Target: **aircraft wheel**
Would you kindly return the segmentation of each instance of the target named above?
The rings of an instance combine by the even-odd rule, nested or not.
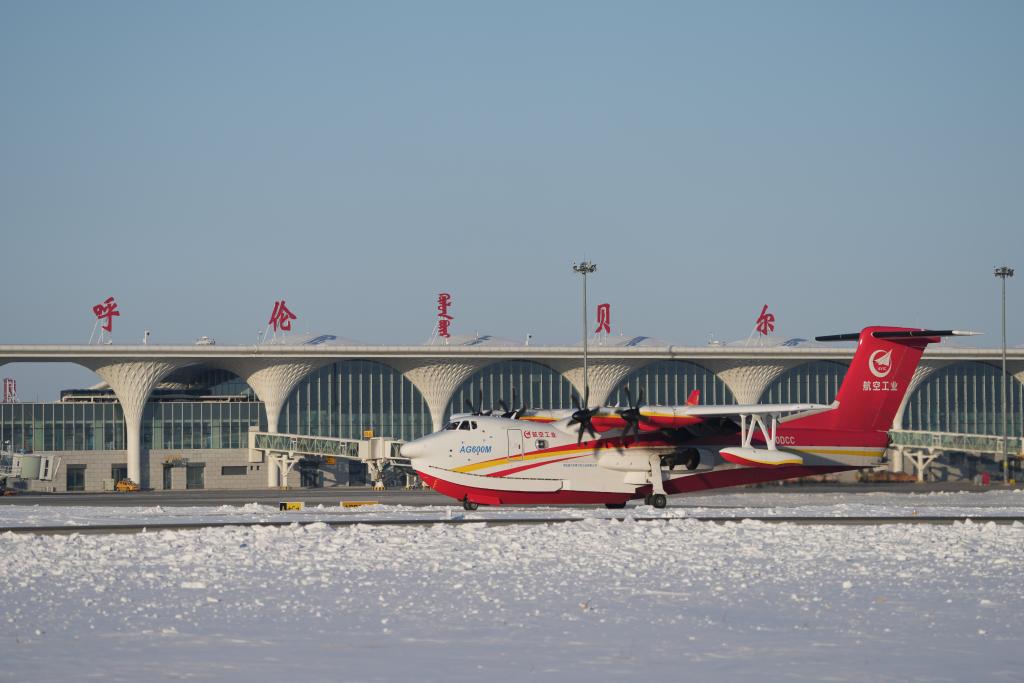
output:
[[[474,511],[478,509],[479,505],[478,503],[470,501],[467,497],[463,501],[463,506],[465,510],[470,511]]]
[[[663,494],[655,494],[650,497],[650,504],[654,507],[660,509],[667,507],[667,496]]]
[[[651,505],[652,503],[652,495],[648,494],[644,499],[644,504],[647,505]]]
[[[700,464],[700,456],[699,452],[694,452],[694,454],[690,456],[686,464],[686,468],[691,471],[696,469]]]
[[[623,502],[621,503],[606,503],[605,506],[608,509],[624,509],[627,503]]]

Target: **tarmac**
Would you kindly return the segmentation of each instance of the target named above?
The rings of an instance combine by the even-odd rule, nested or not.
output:
[[[217,490],[192,490],[178,491],[150,490],[128,493],[106,492],[72,493],[50,493],[20,492],[15,495],[0,497],[0,505],[95,506],[239,506],[254,503],[276,506],[280,501],[302,501],[306,506],[337,505],[342,501],[372,501],[387,505],[424,506],[462,506],[459,502],[428,489],[374,491],[371,487],[332,487],[326,488]],[[1006,488],[1001,485],[981,486],[966,482],[929,482],[925,483],[899,483],[827,484],[810,483],[740,488],[727,488],[698,492],[701,497],[749,492],[794,493],[858,493],[877,492],[900,493],[959,492],[981,492]],[[687,494],[669,497],[669,507],[686,506]],[[568,508],[593,506],[557,506]]]

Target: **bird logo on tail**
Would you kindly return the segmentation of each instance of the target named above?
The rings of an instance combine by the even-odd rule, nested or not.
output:
[[[888,376],[892,368],[892,349],[879,349],[870,354],[868,365],[871,372],[875,377],[882,378]]]

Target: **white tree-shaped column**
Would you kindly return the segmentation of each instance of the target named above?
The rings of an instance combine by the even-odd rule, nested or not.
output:
[[[728,386],[738,404],[745,405],[756,404],[770,384],[788,370],[799,365],[802,361],[777,360],[760,362],[747,360],[712,360],[702,361],[703,365],[714,372]]]
[[[127,441],[127,460],[128,478],[142,487],[148,487],[149,483],[148,467],[143,471],[142,464],[141,437],[141,420],[145,405],[153,389],[161,379],[179,367],[181,363],[169,360],[154,361],[110,360],[90,367],[110,386],[121,405],[125,421]]]
[[[248,384],[265,406],[269,433],[277,433],[280,414],[284,404],[295,387],[310,373],[332,361],[328,359],[314,359],[285,362],[260,358],[243,358],[220,361],[219,366],[236,374]],[[267,471],[267,484],[271,487],[281,486],[279,469],[275,461],[268,457],[265,463]]]
[[[648,362],[644,360],[624,359],[589,359],[588,369],[590,393],[588,402],[590,407],[604,405],[611,393],[630,373]],[[555,359],[546,363],[561,374],[576,388],[582,403],[585,392],[584,373],[582,359]]]
[[[404,375],[418,389],[426,403],[431,416],[433,432],[439,430],[443,427],[444,414],[451,399],[457,389],[476,371],[494,361],[467,358],[465,359],[396,359],[388,363]]]
[[[911,397],[926,379],[928,379],[934,372],[951,364],[952,361],[944,360],[926,359],[922,359],[915,371],[901,403],[894,418],[892,426],[893,429],[901,429],[906,408]]]

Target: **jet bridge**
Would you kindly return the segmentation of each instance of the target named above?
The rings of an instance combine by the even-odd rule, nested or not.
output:
[[[0,453],[0,492],[4,492],[14,480],[31,480],[52,481],[55,473],[61,462],[61,458],[48,454],[37,454],[15,453],[3,449]]]
[[[287,482],[287,476],[300,460],[338,458],[360,462],[366,465],[370,479],[377,490],[400,486],[411,488],[419,483],[417,475],[412,470],[409,460],[400,457],[399,452],[404,441],[382,437],[356,439],[249,431],[249,463],[275,462],[280,473],[279,482]]]

